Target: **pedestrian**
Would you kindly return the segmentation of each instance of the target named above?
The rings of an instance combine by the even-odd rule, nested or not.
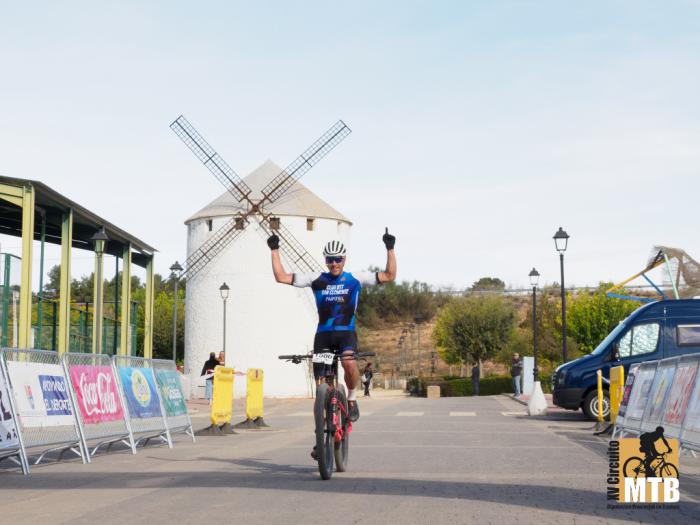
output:
[[[521,379],[523,366],[522,361],[518,353],[513,353],[512,360],[511,368],[510,372],[512,377],[514,393],[515,397],[520,397],[521,393]]]
[[[221,366],[226,366],[225,363],[225,353],[224,351],[220,351],[217,358],[218,361]]]
[[[363,374],[361,380],[364,387],[364,397],[370,397],[370,391],[369,393],[372,378],[373,374],[372,364],[368,362],[364,369]]]
[[[478,362],[474,364],[474,365],[471,371],[472,395],[475,396],[479,396],[480,371],[480,367]]]
[[[215,358],[216,354],[214,352],[210,352],[209,358],[204,364],[200,376],[208,376],[205,380],[205,398],[211,403],[213,392],[213,377],[214,369],[221,363]]]

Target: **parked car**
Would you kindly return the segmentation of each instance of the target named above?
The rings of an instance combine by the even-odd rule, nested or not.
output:
[[[610,367],[624,365],[626,375],[631,364],[700,352],[700,299],[688,299],[686,300],[665,300],[648,303],[639,308],[617,326],[598,346],[592,353],[559,366],[552,377],[553,393],[553,401],[556,406],[573,410],[582,409],[588,418],[597,419],[598,412],[597,399],[597,380],[596,371],[601,368],[604,377],[609,379]],[[608,418],[610,406],[607,385],[604,385],[603,414]]]

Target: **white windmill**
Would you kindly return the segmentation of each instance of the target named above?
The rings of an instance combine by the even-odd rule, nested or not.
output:
[[[350,133],[350,129],[340,120],[283,170],[269,160],[242,180],[181,115],[169,126],[229,191],[188,219],[188,255],[182,275],[187,281],[185,344],[185,366],[193,385],[197,384],[202,364],[212,350],[217,353],[222,349],[223,309],[218,287],[225,281],[230,289],[226,325],[228,333],[226,364],[242,371],[250,367],[261,368],[265,371],[265,394],[276,396],[309,395],[311,385],[307,373],[300,367],[291,367],[277,359],[278,354],[308,350],[312,343],[317,318],[310,292],[277,284],[271,274],[269,254],[265,239],[274,232],[280,237],[280,251],[287,265],[295,272],[325,271],[323,267],[311,253],[320,254],[324,243],[333,238],[347,242],[351,222],[297,181]],[[234,386],[239,396],[245,390],[245,380],[238,380]]]

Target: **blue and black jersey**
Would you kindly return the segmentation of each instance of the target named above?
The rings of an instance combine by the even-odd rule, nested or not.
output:
[[[360,293],[362,286],[368,286],[379,284],[378,275],[374,272],[359,272],[356,276],[351,273],[345,272],[336,277],[324,272],[325,273],[314,273],[294,274],[292,284],[296,287],[311,287],[314,295],[318,311],[319,319],[317,333],[336,331],[355,331],[355,316]]]

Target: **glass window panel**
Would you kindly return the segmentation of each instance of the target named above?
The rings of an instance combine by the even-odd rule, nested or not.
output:
[[[631,355],[634,356],[646,354],[654,352],[656,350],[658,342],[660,330],[660,325],[657,323],[648,323],[634,326],[632,330],[632,336]]]

